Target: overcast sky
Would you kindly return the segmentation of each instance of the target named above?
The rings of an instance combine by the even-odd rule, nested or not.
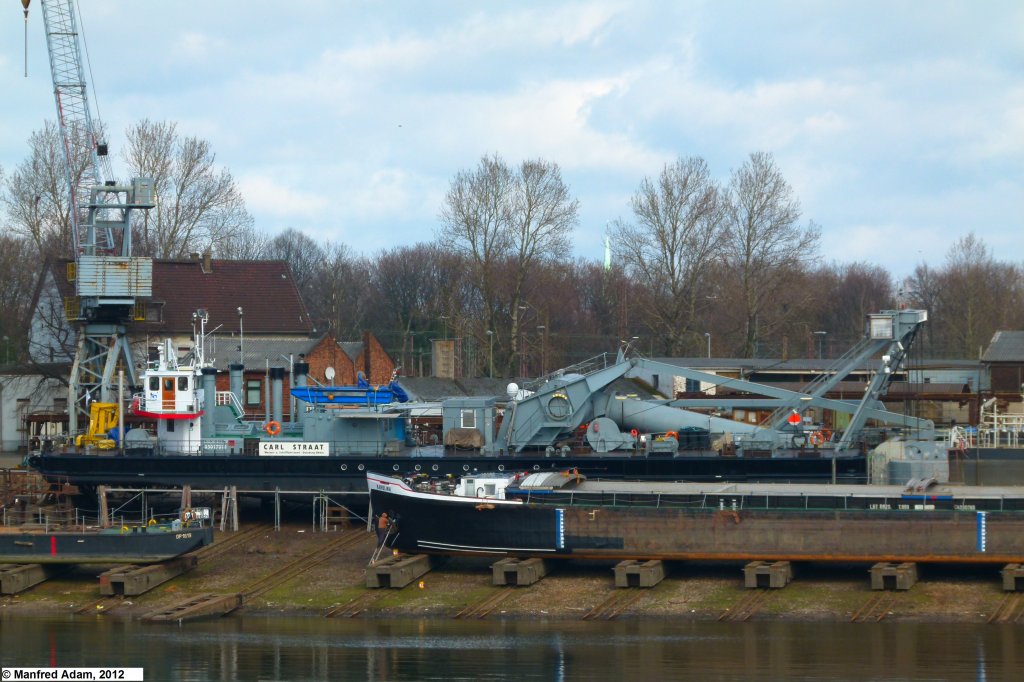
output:
[[[577,255],[599,260],[607,222],[630,216],[628,200],[640,182],[679,156],[703,156],[723,183],[752,151],[770,151],[802,203],[803,219],[821,225],[824,260],[874,262],[901,276],[922,260],[938,266],[954,241],[973,230],[1004,260],[1024,261],[1024,2],[1017,0],[974,2],[801,2],[539,1],[535,2],[315,1],[287,2],[82,0],[82,13],[101,118],[110,126],[112,154],[123,148],[124,127],[145,118],[178,121],[180,133],[206,138],[237,180],[260,229],[273,234],[292,226],[316,238],[342,242],[363,253],[434,238],[442,199],[453,175],[495,151],[511,163],[538,157],[558,163],[582,208],[574,245]],[[55,115],[39,1],[32,3],[28,28],[29,78],[23,78],[23,23],[18,2],[0,8],[0,167],[10,170],[27,156],[27,137]]]

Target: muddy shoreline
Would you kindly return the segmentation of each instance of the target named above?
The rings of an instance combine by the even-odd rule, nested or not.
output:
[[[782,590],[750,590],[743,587],[742,563],[712,564],[684,563],[670,565],[666,579],[653,588],[635,590],[616,619],[664,619],[717,620],[741,608],[756,593],[764,593],[747,619],[848,622],[860,613],[863,620],[986,623],[1006,599],[997,568],[921,566],[919,582],[909,591],[871,591],[867,565],[799,565],[794,581]],[[374,548],[374,537],[362,528],[346,530],[355,543],[299,575],[246,602],[238,614],[324,617],[332,613],[340,617],[377,618],[448,618],[496,596],[503,588],[492,586],[491,559],[454,557],[443,561],[421,579],[402,589],[366,589],[365,568]],[[255,581],[337,539],[338,532],[316,533],[307,524],[291,523],[259,533],[240,546],[147,593],[97,606],[95,611],[108,617],[136,619],[200,593],[241,593]],[[509,589],[485,616],[491,619],[580,619],[625,590],[614,588],[613,562],[555,562],[548,576],[533,586]],[[0,618],[69,616],[100,599],[97,575],[108,567],[84,566],[17,595],[0,595]],[[886,598],[869,613],[864,610],[882,595]],[[227,538],[231,533],[217,533],[217,538]]]

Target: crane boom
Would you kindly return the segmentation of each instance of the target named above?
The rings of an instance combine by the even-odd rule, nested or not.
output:
[[[72,253],[76,264],[67,272],[78,296],[64,302],[67,319],[79,322],[78,346],[69,381],[69,432],[76,433],[80,416],[88,417],[89,400],[112,401],[116,367],[121,366],[132,386],[138,383],[124,324],[139,317],[136,312],[137,298],[152,296],[152,260],[132,255],[132,210],[153,208],[155,194],[152,178],[135,178],[123,186],[112,179],[107,146],[100,138],[101,128],[93,118],[89,104],[74,0],[41,0],[57,115],[64,156],[64,172],[68,189]]]

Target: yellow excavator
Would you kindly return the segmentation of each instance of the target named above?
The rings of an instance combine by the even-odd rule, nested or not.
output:
[[[75,437],[75,446],[80,447],[93,447],[103,450],[115,449],[117,442],[107,436],[110,430],[118,426],[118,414],[119,404],[95,401],[90,404],[90,415],[88,431],[84,434]]]

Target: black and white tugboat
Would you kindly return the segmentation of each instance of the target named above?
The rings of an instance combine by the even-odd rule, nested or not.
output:
[[[387,541],[390,547],[408,553],[592,559],[763,560],[855,562],[939,562],[973,564],[1008,564],[1024,562],[1024,489],[941,485],[930,479],[903,486],[804,484],[699,483],[589,480],[575,471],[515,475],[457,486],[444,493],[427,482],[416,483],[382,474],[370,473],[366,478],[373,511],[387,514],[395,529]]]

